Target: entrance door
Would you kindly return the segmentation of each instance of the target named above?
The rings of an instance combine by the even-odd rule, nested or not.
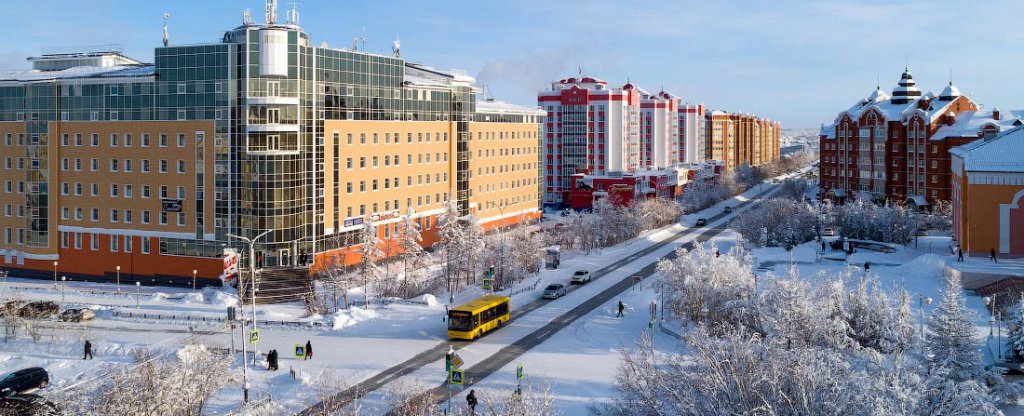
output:
[[[284,249],[280,251],[280,264],[283,266],[291,266],[290,256],[290,252],[288,249]]]

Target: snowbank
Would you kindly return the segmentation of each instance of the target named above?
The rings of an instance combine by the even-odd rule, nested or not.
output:
[[[335,330],[340,330],[357,324],[364,321],[373,319],[378,317],[379,315],[376,311],[372,309],[350,308],[350,309],[339,311],[329,316],[329,319],[332,323],[332,328]]]

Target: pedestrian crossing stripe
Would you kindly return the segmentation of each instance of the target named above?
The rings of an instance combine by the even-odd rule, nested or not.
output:
[[[451,370],[449,380],[451,384],[458,385],[464,385],[464,370]]]

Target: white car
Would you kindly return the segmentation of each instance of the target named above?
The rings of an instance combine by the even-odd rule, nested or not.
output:
[[[591,272],[584,270],[578,270],[572,275],[571,282],[573,284],[584,284],[591,281]]]
[[[834,229],[830,227],[827,227],[823,229],[822,235],[825,236],[835,236],[836,234],[835,230]]]

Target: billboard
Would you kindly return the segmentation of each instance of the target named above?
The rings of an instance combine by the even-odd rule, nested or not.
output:
[[[237,277],[239,270],[238,266],[239,258],[237,251],[232,248],[223,248],[223,280],[232,284]]]

